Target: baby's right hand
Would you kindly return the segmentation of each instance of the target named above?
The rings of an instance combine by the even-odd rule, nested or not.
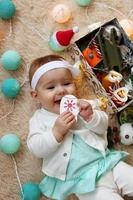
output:
[[[66,111],[64,112],[59,116],[55,122],[53,129],[53,133],[55,137],[58,142],[61,142],[65,136],[68,132],[69,130],[73,125],[76,121],[75,117],[70,111]]]

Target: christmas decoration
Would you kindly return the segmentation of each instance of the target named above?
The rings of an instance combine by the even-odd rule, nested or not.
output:
[[[79,31],[77,30],[79,30],[77,26],[73,27],[73,29],[61,31],[58,31],[54,33],[53,34],[50,39],[49,41],[49,45],[52,50],[55,51],[59,52],[62,51],[69,46],[71,40],[74,34],[75,33]]]
[[[88,6],[91,2],[91,0],[75,0],[78,5],[81,6]]]
[[[129,106],[127,107],[119,113],[118,117],[120,125],[124,124],[125,123],[133,123],[133,107],[131,106]]]
[[[25,200],[39,200],[41,195],[41,192],[39,188],[38,184],[30,182],[28,182],[22,185],[23,195],[20,191],[21,198]]]
[[[1,61],[3,68],[5,68],[7,70],[17,70],[19,67],[21,63],[21,57],[18,52],[11,50],[9,50],[5,52],[1,57]]]
[[[59,23],[63,23],[67,22],[70,18],[71,17],[71,13],[69,7],[67,5],[63,4],[59,4],[55,6],[52,12],[52,15],[55,21]]]
[[[20,140],[18,136],[14,134],[10,133],[11,134],[4,135],[0,140],[0,149],[3,153],[8,154],[13,154],[17,152],[19,150],[20,146]]]
[[[15,98],[20,92],[20,85],[18,81],[16,79],[12,78],[8,78],[4,80],[3,79],[1,86],[1,90],[4,95],[5,96],[9,98]]]
[[[120,139],[121,143],[125,145],[129,145],[133,144],[133,125],[130,123],[125,123],[121,125],[120,128]]]
[[[4,20],[8,20],[12,18],[15,14],[16,10],[16,8],[14,4],[11,0],[0,0],[0,17]]]
[[[110,85],[112,88],[115,84],[116,82],[117,84],[120,83],[123,77],[121,74],[113,70],[110,70],[112,71],[108,71],[110,72],[104,76],[103,76],[102,80],[102,84],[103,86],[106,90],[107,92]]]

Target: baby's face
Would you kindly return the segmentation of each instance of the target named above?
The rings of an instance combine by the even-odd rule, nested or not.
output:
[[[71,72],[67,69],[63,68],[59,69],[54,69],[47,72],[41,77],[37,85],[37,97],[40,102],[42,106],[42,107],[51,112],[53,112],[59,114],[60,106],[60,104],[62,97],[68,94],[76,95],[76,90],[75,86]]]

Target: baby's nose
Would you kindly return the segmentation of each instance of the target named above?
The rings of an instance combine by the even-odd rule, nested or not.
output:
[[[64,87],[60,85],[59,87],[58,85],[58,93],[61,94],[65,94],[65,90],[66,92],[65,88],[66,87]]]

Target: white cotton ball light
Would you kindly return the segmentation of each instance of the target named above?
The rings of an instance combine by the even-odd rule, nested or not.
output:
[[[120,128],[120,139],[121,143],[125,145],[129,145],[133,144],[133,125],[130,123],[125,123],[121,125]]]
[[[55,6],[52,11],[52,15],[54,20],[58,23],[65,23],[69,20],[71,16],[71,12],[68,6],[64,4],[59,4]]]

